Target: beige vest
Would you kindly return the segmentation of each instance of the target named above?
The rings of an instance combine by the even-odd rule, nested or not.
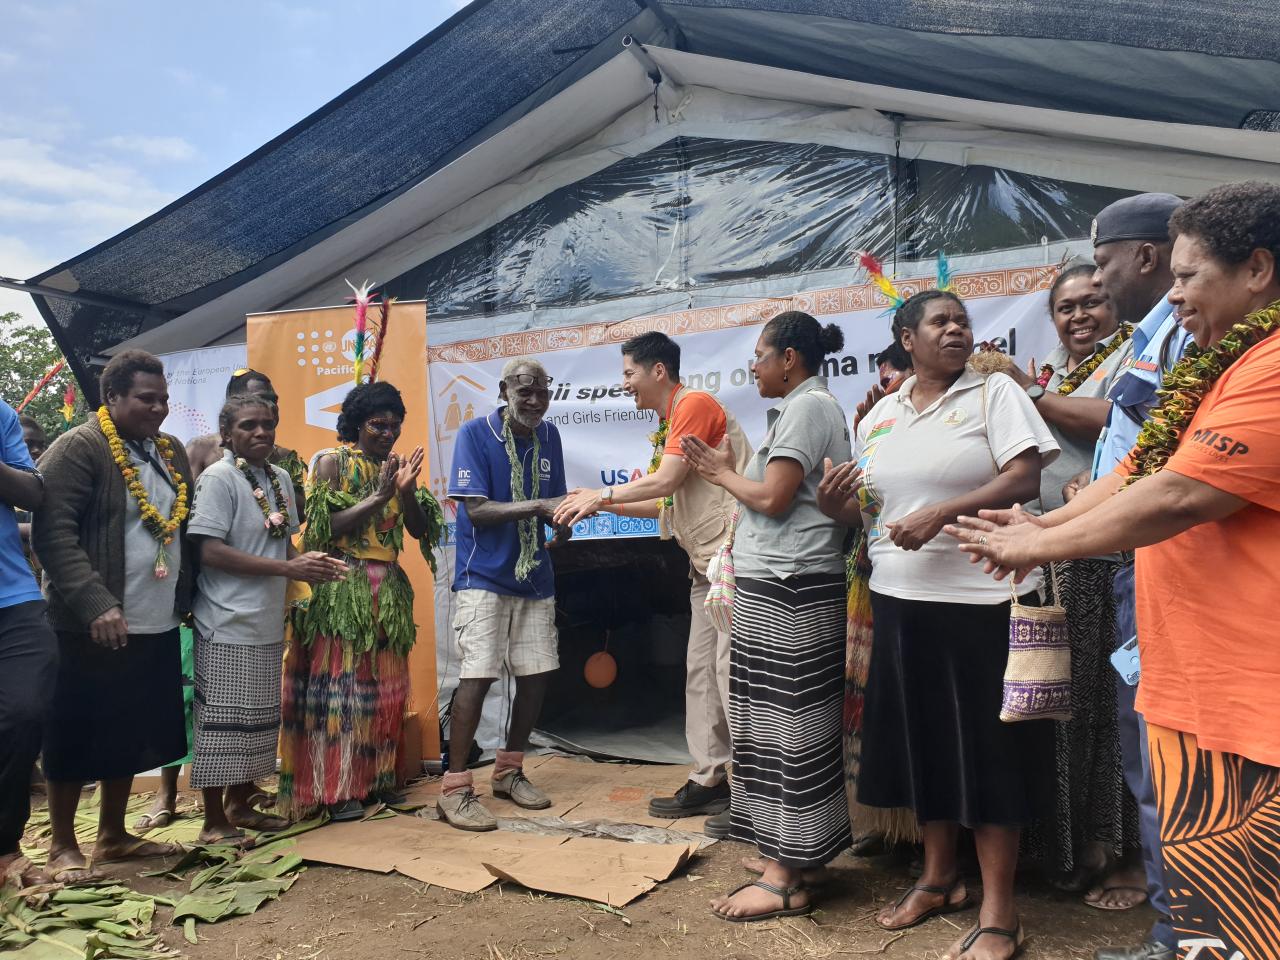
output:
[[[727,536],[730,517],[736,501],[726,490],[705,480],[694,470],[690,469],[684,481],[674,494],[672,507],[662,509],[659,520],[660,533],[663,539],[674,538],[687,553],[694,568],[699,574],[705,575],[708,564]],[[733,414],[713,396],[724,411],[726,419],[726,440],[732,444],[737,473],[743,474],[754,452],[746,436]],[[684,389],[677,397],[672,413],[691,393]]]

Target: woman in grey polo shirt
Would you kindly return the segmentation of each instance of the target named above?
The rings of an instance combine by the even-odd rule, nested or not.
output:
[[[844,787],[841,734],[845,631],[844,530],[820,512],[815,497],[827,463],[848,461],[852,443],[843,411],[818,374],[824,356],[843,348],[843,332],[834,324],[823,327],[810,315],[791,310],[769,321],[758,340],[752,365],[760,396],[781,400],[768,414],[768,433],[742,476],[736,473],[731,449],[713,450],[694,437],[682,438],[685,455],[704,478],[727,489],[742,505],[733,551],[737,585],[731,637],[729,718],[734,764],[730,838],[756,844],[763,857],[763,876],[712,902],[714,912],[723,919],[740,922],[806,913],[812,908],[802,872],[825,865],[851,842]]]

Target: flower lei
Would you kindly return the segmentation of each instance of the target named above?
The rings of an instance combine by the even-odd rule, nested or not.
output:
[[[234,462],[236,469],[249,481],[253,496],[264,515],[264,524],[270,536],[278,539],[286,536],[288,532],[287,516],[288,512],[288,503],[283,492],[277,475],[268,463],[267,471],[276,509],[271,510],[271,505],[246,459],[241,457],[235,457]]]
[[[653,446],[653,450],[647,474],[652,475],[659,469],[664,453],[669,431],[669,419],[665,418],[660,420],[658,430],[648,437]],[[660,507],[670,508],[675,498],[670,495],[659,501]]]
[[[1133,328],[1131,324],[1123,323],[1108,345],[1101,350],[1095,352],[1091,357],[1077,365],[1062,381],[1057,388],[1057,393],[1064,396],[1072,393],[1083,383],[1112,355],[1127,341],[1132,338]]]
[[[1133,456],[1134,470],[1125,482],[1127,486],[1162,469],[1177,448],[1181,437],[1193,419],[1205,396],[1226,370],[1250,348],[1265,339],[1280,326],[1280,300],[1252,313],[1236,324],[1216,343],[1203,350],[1194,345],[1189,346],[1184,356],[1168,373],[1158,394],[1162,402],[1150,414],[1140,431]]]
[[[173,479],[176,489],[176,496],[170,517],[166,519],[149,500],[147,492],[106,407],[102,405],[97,412],[98,423],[108,442],[111,453],[129,492],[138,505],[142,521],[148,532],[159,544],[154,567],[154,574],[157,579],[165,579],[170,571],[165,547],[172,542],[175,534],[188,517],[188,487],[185,480],[173,466],[174,454],[171,442],[162,436],[156,438],[155,443]]]
[[[536,428],[532,432],[532,462],[531,495],[527,497],[524,490],[525,482],[523,460],[518,453],[508,408],[503,417],[503,441],[510,465],[512,497],[513,502],[538,499],[540,495],[540,443]],[[540,565],[538,531],[541,519],[536,516],[517,521],[519,551],[514,572],[516,579],[523,582],[528,581],[534,570]]]

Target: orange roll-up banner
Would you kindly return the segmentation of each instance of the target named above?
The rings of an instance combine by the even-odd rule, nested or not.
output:
[[[344,306],[248,315],[247,319],[248,365],[269,375],[280,399],[279,445],[295,448],[306,462],[317,451],[335,445],[337,416],[343,399],[354,385],[354,307]],[[429,452],[429,425],[425,302],[396,302],[391,307],[388,338],[382,350],[378,380],[391,383],[401,391],[407,412],[397,451],[406,455],[419,445]],[[433,583],[430,570],[417,547],[407,544],[400,557],[415,592],[414,616],[418,638],[409,658],[411,689],[409,709],[418,713],[424,757],[436,758],[440,756],[434,625]],[[429,484],[430,462],[424,464],[420,482]],[[378,316],[377,305],[369,310],[371,320]],[[372,354],[371,337],[365,355]]]

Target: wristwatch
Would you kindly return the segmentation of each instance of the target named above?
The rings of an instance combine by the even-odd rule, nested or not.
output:
[[[1045,395],[1046,391],[1044,387],[1038,383],[1034,383],[1026,387],[1026,393],[1033,403],[1037,402]]]
[[[611,503],[613,499],[614,489],[612,486],[607,486],[602,488],[599,494],[599,497],[602,503]]]

